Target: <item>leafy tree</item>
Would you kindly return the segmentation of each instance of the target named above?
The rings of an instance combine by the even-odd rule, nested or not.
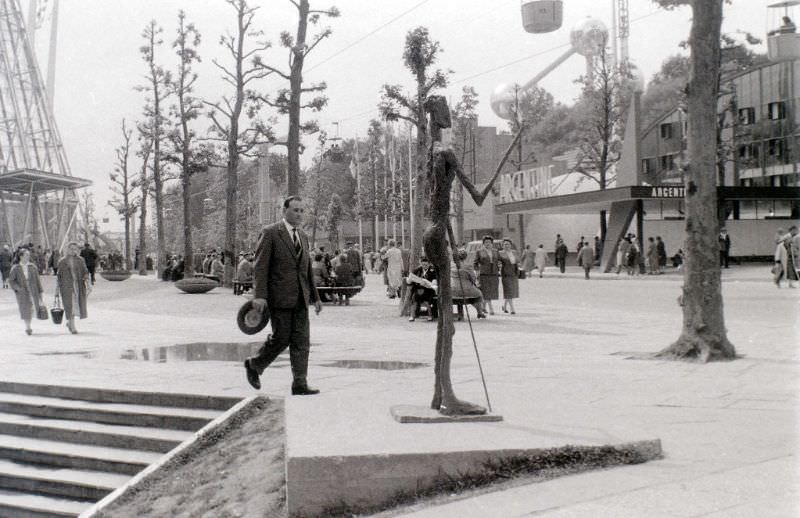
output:
[[[165,246],[163,201],[164,187],[164,176],[161,164],[162,154],[161,145],[166,138],[164,109],[164,102],[168,95],[167,86],[171,80],[170,73],[156,63],[156,52],[163,43],[161,36],[163,30],[155,20],[151,20],[142,32],[142,37],[146,42],[139,49],[143,60],[147,67],[146,84],[136,87],[137,91],[142,91],[146,93],[144,112],[145,120],[139,124],[140,130],[147,133],[147,140],[152,143],[152,172],[156,217],[157,249],[156,269],[160,278],[164,267],[164,258]]]
[[[659,356],[697,359],[704,361],[735,358],[735,349],[727,337],[724,319],[718,239],[719,223],[717,212],[716,179],[714,172],[716,167],[717,103],[721,54],[720,33],[723,10],[723,0],[657,0],[663,7],[671,8],[683,4],[692,6],[693,18],[689,41],[691,56],[690,75],[687,90],[688,128],[688,149],[689,165],[686,177],[686,262],[684,271],[682,332],[677,341],[660,352]]]
[[[123,137],[123,144],[115,150],[116,158],[116,164],[113,172],[109,174],[110,180],[112,182],[111,189],[114,194],[113,199],[108,203],[124,218],[124,269],[130,269],[131,247],[130,222],[138,207],[134,199],[134,193],[136,185],[129,171],[129,160],[131,140],[133,131],[127,128],[124,118],[121,125]]]
[[[139,275],[147,275],[146,265],[147,243],[147,203],[150,186],[151,177],[148,173],[148,167],[153,145],[149,132],[143,129],[141,125],[137,125],[139,136],[139,149],[136,154],[141,158],[142,163],[138,180],[136,182],[136,187],[140,189],[140,194],[136,204],[139,208],[139,215],[140,219],[139,230],[139,242],[138,271]]]
[[[235,257],[237,248],[237,212],[238,170],[241,156],[250,157],[256,155],[260,146],[274,140],[271,127],[258,118],[260,104],[255,94],[248,88],[251,83],[273,73],[264,66],[260,53],[270,47],[269,42],[256,42],[250,49],[246,43],[249,39],[261,36],[263,32],[253,29],[253,21],[258,7],[251,7],[246,0],[225,0],[236,12],[237,29],[233,35],[229,33],[221,36],[219,43],[228,53],[232,61],[232,65],[224,66],[216,59],[211,62],[221,71],[223,80],[235,89],[233,94],[223,95],[221,100],[216,102],[202,101],[212,109],[208,115],[212,123],[210,131],[213,138],[224,143],[226,160],[225,239],[225,251]],[[228,269],[225,276],[226,286],[232,282],[232,270]],[[243,113],[249,122],[243,129],[240,125]]]
[[[385,163],[382,142],[385,132],[380,120],[372,119],[369,124],[367,135],[366,167],[362,169],[361,190],[359,194],[361,215],[373,221],[372,228],[372,243],[376,250],[381,248],[378,230],[379,217],[383,208],[382,198],[384,193],[379,188],[379,178],[385,175]]]
[[[542,88],[534,87],[524,91],[517,87],[516,94],[516,101],[512,111],[514,117],[509,123],[510,130],[514,135],[521,130],[523,136],[518,140],[516,157],[509,157],[509,161],[516,170],[520,170],[537,162],[537,153],[535,148],[536,136],[532,134],[531,129],[541,122],[552,110],[554,106],[554,99],[552,95]]]
[[[311,134],[319,130],[316,120],[301,123],[300,114],[303,109],[309,109],[315,112],[322,110],[327,103],[327,97],[319,94],[303,105],[302,98],[303,93],[322,93],[328,86],[323,82],[304,87],[303,76],[303,69],[306,57],[316,48],[318,44],[332,33],[328,26],[307,40],[308,24],[316,26],[323,17],[330,18],[338,17],[340,13],[336,7],[320,10],[311,8],[309,0],[289,0],[298,10],[298,23],[295,36],[284,30],[280,35],[281,45],[289,51],[288,72],[262,62],[258,63],[265,69],[278,75],[289,82],[289,88],[282,88],[274,99],[254,93],[254,97],[277,109],[282,114],[289,115],[289,127],[286,142],[276,142],[287,147],[288,163],[288,178],[287,187],[289,196],[300,193],[300,169],[299,156],[302,152],[301,133]]]
[[[414,189],[414,198],[413,211],[410,216],[412,226],[410,264],[417,264],[422,251],[422,235],[424,231],[425,209],[429,192],[427,184],[427,122],[423,104],[432,91],[447,87],[450,70],[444,71],[440,69],[432,70],[442,50],[440,43],[431,39],[429,31],[426,27],[417,27],[407,33],[403,56],[405,67],[413,74],[416,85],[416,92],[406,94],[399,85],[383,84],[379,109],[382,115],[387,121],[404,120],[410,122],[416,130]],[[403,313],[407,312],[408,300],[403,303]]]
[[[310,218],[306,222],[306,226],[311,225],[311,240],[312,246],[316,246],[316,238],[317,230],[320,226],[325,224],[325,209],[329,200],[326,194],[330,193],[331,187],[329,180],[323,173],[326,171],[323,153],[327,140],[327,135],[325,131],[320,131],[317,138],[320,152],[315,161],[304,184],[304,189],[303,196],[307,203]]]
[[[614,178],[610,175],[621,156],[625,116],[630,98],[630,75],[627,69],[613,66],[605,44],[594,62],[592,73],[581,78],[582,88],[582,96],[579,105],[582,115],[583,122],[579,127],[579,151],[574,171],[582,175],[582,179],[596,182],[600,190],[605,190]],[[606,211],[600,211],[600,241],[604,242],[606,233]]]
[[[193,174],[206,166],[208,151],[198,150],[195,131],[189,125],[199,117],[203,103],[193,95],[198,76],[193,69],[194,64],[201,61],[198,51],[201,35],[193,23],[187,21],[185,12],[181,10],[178,15],[177,38],[172,42],[172,47],[179,59],[178,71],[167,84],[170,93],[175,97],[176,103],[169,108],[175,125],[168,135],[175,153],[174,160],[179,165],[182,190],[183,237],[184,275],[191,276],[194,272],[191,218],[191,179]]]

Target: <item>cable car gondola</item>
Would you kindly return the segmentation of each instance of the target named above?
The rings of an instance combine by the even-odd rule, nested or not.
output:
[[[522,0],[521,9],[524,30],[530,33],[546,33],[554,31],[561,27],[563,18],[563,4],[562,0]]]
[[[329,148],[323,153],[323,157],[334,163],[342,163],[346,157],[345,153],[340,144],[342,140],[339,136],[339,123],[337,122],[332,123],[336,126],[336,136],[327,140],[332,143]]]

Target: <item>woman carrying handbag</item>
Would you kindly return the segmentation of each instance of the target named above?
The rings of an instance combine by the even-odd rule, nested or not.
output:
[[[9,274],[9,285],[15,293],[20,315],[26,326],[26,334],[31,335],[32,331],[31,324],[34,314],[39,318],[43,315],[47,320],[47,310],[42,301],[42,295],[43,291],[37,267],[30,260],[30,250],[23,248],[17,253],[17,258]]]

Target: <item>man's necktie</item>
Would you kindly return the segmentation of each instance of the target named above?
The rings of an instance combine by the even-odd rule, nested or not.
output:
[[[300,254],[301,250],[301,246],[300,241],[297,235],[297,231],[296,228],[293,228],[293,238],[294,246],[296,254]]]

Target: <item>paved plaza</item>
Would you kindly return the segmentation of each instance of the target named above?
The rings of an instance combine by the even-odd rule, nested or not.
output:
[[[522,281],[516,316],[500,314],[473,323],[494,410],[526,433],[563,437],[565,445],[584,429],[608,434],[610,443],[619,434],[661,439],[665,457],[645,464],[585,473],[534,484],[511,484],[500,491],[481,492],[444,502],[417,505],[405,511],[409,516],[720,517],[792,517],[800,515],[800,474],[798,470],[798,317],[800,289],[777,289],[770,281],[768,265],[734,267],[723,272],[726,323],[741,359],[707,365],[646,359],[679,335],[682,313],[676,301],[683,281],[679,274],[633,277],[597,273],[587,282],[577,269]],[[138,275],[120,284],[99,279],[89,303],[89,319],[78,322],[79,335],[70,335],[65,327],[35,320],[33,337],[26,336],[10,289],[0,291],[0,380],[7,381],[236,396],[251,395],[240,359],[249,354],[259,337],[244,336],[235,325],[235,312],[245,299],[221,288],[204,295],[183,295],[171,284]],[[311,317],[312,344],[310,381],[334,407],[338,398],[360,395],[368,406],[370,394],[427,404],[431,393],[435,325],[422,319],[412,324],[397,316],[397,302],[386,299],[379,276],[368,275],[366,289],[346,307],[326,305],[320,317]],[[481,403],[484,398],[466,321],[456,324],[453,370],[457,395]],[[285,354],[262,377],[264,395],[288,398],[291,376]],[[44,277],[48,306],[52,301],[53,277]],[[359,433],[358,408],[353,408],[353,434]]]

